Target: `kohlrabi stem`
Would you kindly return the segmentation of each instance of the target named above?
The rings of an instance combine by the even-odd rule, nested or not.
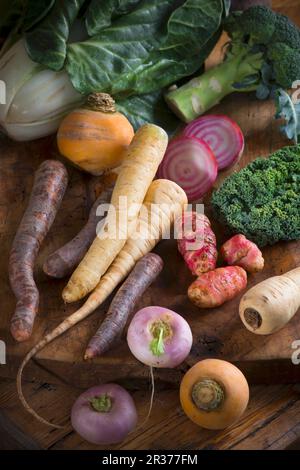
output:
[[[195,383],[192,389],[192,399],[197,408],[204,411],[209,411],[214,410],[220,407],[224,399],[224,392],[222,386],[212,379],[204,379]]]
[[[115,113],[116,111],[115,101],[114,100],[109,94],[105,93],[98,93],[96,92],[89,95],[86,102],[86,107],[94,111],[98,111],[106,113]]]
[[[103,413],[107,413],[111,410],[112,406],[112,402],[111,397],[110,397],[106,394],[91,398],[90,400],[90,404],[94,411]]]
[[[201,76],[192,80],[178,89],[172,90],[168,93],[165,98],[169,106],[178,117],[184,121],[189,122],[201,115],[220,102],[226,96],[235,91],[249,91],[249,88],[236,90],[233,86],[234,83],[241,82],[248,76],[257,72],[262,58],[257,55],[252,55],[253,65],[249,59],[249,64],[243,53],[227,59],[222,63],[206,72]],[[252,89],[256,89],[255,85]]]
[[[164,352],[164,340],[169,337],[171,336],[171,329],[169,325],[165,322],[163,321],[156,321],[158,322],[154,322],[151,326],[150,331],[153,337],[153,339],[150,344],[150,349],[155,356],[160,356],[165,353]]]

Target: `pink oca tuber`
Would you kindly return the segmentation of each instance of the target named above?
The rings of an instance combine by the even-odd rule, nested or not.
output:
[[[230,265],[235,265],[239,266],[243,268],[247,271],[251,273],[257,272],[262,270],[264,266],[264,259],[260,250],[257,245],[250,241],[242,234],[239,234],[234,236],[226,242],[222,246],[220,251],[223,258],[226,263]]]
[[[247,274],[245,270],[238,266],[230,266],[222,268],[218,268],[214,270],[203,274],[191,284],[188,290],[188,297],[195,305],[201,308],[215,308],[232,299],[242,291],[247,286]]]
[[[198,276],[211,270],[215,269],[218,255],[216,245],[216,238],[214,233],[212,230],[209,219],[203,214],[192,211],[187,211],[176,221],[176,225],[178,244],[178,249],[185,261],[188,267],[193,274]]]

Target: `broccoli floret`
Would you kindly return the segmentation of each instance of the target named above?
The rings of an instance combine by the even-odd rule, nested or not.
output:
[[[280,240],[292,240],[300,238],[300,146],[286,147],[276,152],[267,159],[258,158],[241,171],[230,176],[219,189],[212,194],[212,206],[216,216],[223,222],[231,233],[242,233],[248,238],[262,247],[269,244],[273,244]]]
[[[233,92],[241,92],[256,91],[258,98],[263,99],[275,96],[278,91],[290,89],[294,82],[300,79],[300,29],[287,17],[275,12],[264,6],[254,6],[243,12],[232,12],[224,23],[224,28],[229,35],[230,40],[227,46],[225,58],[223,62],[215,67],[210,69],[197,80],[195,79],[181,87],[171,91],[167,94],[166,99],[170,106],[184,121],[189,122],[207,111],[212,107],[220,102],[224,97]],[[294,115],[297,110],[292,110]],[[297,141],[297,136],[292,137]],[[286,135],[290,134],[286,130]]]
[[[295,81],[300,79],[300,44],[299,46],[299,50],[295,50],[286,44],[282,42],[276,42],[268,48],[268,56],[269,60],[273,63],[273,69],[276,82],[283,88],[286,89],[290,88]]]
[[[265,44],[269,43],[275,31],[275,28],[277,16],[272,10],[267,8],[263,6],[258,5],[246,10],[240,17],[239,20],[236,24],[238,28],[243,34],[244,36],[249,35],[253,43]]]
[[[288,46],[296,50],[300,48],[300,34],[299,29],[288,17],[281,14],[276,14],[276,21],[275,25],[274,32],[271,38],[271,43],[275,43],[280,42],[284,43]]]

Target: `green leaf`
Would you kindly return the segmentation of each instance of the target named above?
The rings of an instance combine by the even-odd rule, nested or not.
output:
[[[165,130],[171,137],[176,131],[180,124],[179,120],[168,108],[164,100],[162,92],[156,92],[147,95],[133,96],[117,102],[117,109],[127,117],[133,126],[135,130],[147,123],[153,123],[158,125],[165,129]]]
[[[280,89],[276,92],[275,96],[275,100],[277,111],[276,117],[279,119],[284,119],[285,121],[284,125],[281,126],[281,131],[285,134],[288,139],[293,140],[296,144],[299,142],[300,134],[300,103],[294,103],[290,95],[285,91]]]
[[[154,338],[151,342],[150,345],[150,349],[154,356],[158,356],[158,357],[164,354],[164,339],[163,341],[164,333],[164,329],[162,328],[160,328],[159,332],[159,336]]]
[[[39,23],[42,19],[46,17],[54,5],[56,0],[25,0],[26,4],[26,13],[24,18],[24,22],[22,26],[23,31],[28,31]]]
[[[110,26],[113,20],[120,16],[124,15],[130,12],[141,0],[105,0],[107,1],[92,0],[86,14],[86,26],[89,36],[97,35],[101,30]]]
[[[70,29],[78,14],[85,0],[69,0],[64,2],[56,1],[49,14],[32,30],[26,34],[26,45],[28,53],[32,60],[53,70],[58,71],[62,69],[65,63],[67,48],[67,42],[70,33]]]
[[[141,0],[133,11],[116,19],[107,29],[85,41],[69,45],[67,56],[66,67],[74,87],[81,93],[86,94],[98,90],[109,93],[119,98],[135,94],[147,94],[160,89],[186,76],[193,74],[201,65],[217,41],[223,12],[223,0],[189,0],[182,2],[167,0]]]

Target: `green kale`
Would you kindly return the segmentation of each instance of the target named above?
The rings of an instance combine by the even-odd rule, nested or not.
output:
[[[231,233],[241,233],[261,247],[273,244],[280,240],[294,240],[300,238],[300,146],[284,147],[266,159],[259,158],[240,171],[228,177],[220,188],[212,194],[212,206],[217,218],[223,222]]]

